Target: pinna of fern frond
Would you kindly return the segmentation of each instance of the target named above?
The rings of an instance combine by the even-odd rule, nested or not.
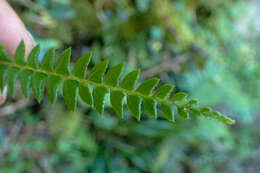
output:
[[[69,48],[62,52],[57,58],[56,63],[54,63],[55,59],[55,54],[54,49],[49,49],[45,54],[41,62],[39,64],[40,45],[35,46],[30,53],[26,61],[25,58],[25,45],[22,40],[15,52],[14,58],[9,57],[4,48],[0,44],[0,88],[3,89],[5,85],[8,85],[9,93],[14,96],[16,89],[16,83],[20,80],[20,85],[25,97],[29,98],[32,92],[39,103],[42,100],[46,91],[48,98],[53,105],[56,102],[58,93],[61,93],[69,110],[75,111],[77,104],[78,97],[80,97],[84,103],[94,108],[98,113],[102,115],[104,111],[105,101],[106,94],[110,97],[111,106],[117,115],[122,118],[125,104],[133,116],[139,121],[141,117],[142,107],[147,114],[156,119],[158,115],[158,109],[162,112],[163,117],[172,122],[175,122],[175,115],[179,115],[182,118],[189,119],[190,114],[200,117],[204,117],[213,118],[228,124],[233,124],[235,121],[227,117],[206,107],[198,107],[198,100],[189,100],[186,93],[182,92],[176,93],[171,97],[174,87],[172,84],[165,84],[158,87],[159,82],[159,78],[151,78],[144,81],[136,88],[139,78],[140,70],[134,70],[126,75],[119,84],[120,79],[124,68],[124,63],[116,65],[108,70],[108,61],[106,60],[97,64],[91,69],[90,73],[86,78],[86,73],[91,57],[91,52],[80,57],[74,65],[72,71],[70,67],[71,49]],[[91,91],[89,85],[94,89]]]

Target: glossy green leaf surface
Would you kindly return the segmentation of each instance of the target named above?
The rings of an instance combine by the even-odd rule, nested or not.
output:
[[[174,113],[174,111],[172,107],[166,104],[162,104],[161,107],[163,115],[166,119],[172,122],[175,122]]]
[[[93,90],[94,106],[94,107],[99,114],[102,115],[104,111],[104,104],[105,96],[108,92],[108,89],[104,87],[95,87]]]
[[[54,49],[49,49],[45,54],[41,63],[41,64],[40,68],[49,72],[52,72],[53,70],[54,57],[55,55]]]
[[[4,48],[2,44],[0,42],[0,60],[2,60],[4,62],[11,62],[14,60],[12,59],[11,59],[7,52]]]
[[[1,73],[0,78],[0,88],[2,92],[4,88],[4,87],[6,84],[7,74],[8,68],[5,66],[1,64],[0,65],[0,75]]]
[[[13,96],[14,98],[16,91],[16,84],[18,76],[19,69],[12,67],[14,68],[9,68],[7,72],[7,81],[9,89],[11,96]]]
[[[148,79],[142,83],[140,85],[137,89],[136,91],[145,95],[150,95],[155,87],[156,87],[159,82],[159,79],[157,78],[150,78],[152,79]]]
[[[47,90],[47,95],[52,105],[53,104],[56,102],[57,98],[57,96],[61,88],[63,80],[62,78],[55,76],[49,76],[47,80],[46,88]]]
[[[193,115],[197,116],[201,116],[202,115],[200,111],[199,110],[195,108],[191,108],[190,111]]]
[[[70,75],[70,71],[69,67],[70,63],[71,52],[71,48],[69,48],[67,49],[61,53],[61,54],[58,58],[56,63],[56,67],[55,69],[56,73],[61,74],[66,76]]]
[[[63,94],[65,102],[69,109],[69,110],[74,111],[75,111],[77,103],[78,89],[79,84],[78,83],[77,81],[69,80],[65,80],[63,86]]]
[[[89,80],[99,83],[101,83],[103,79],[103,76],[105,72],[108,65],[108,61],[104,61],[94,66],[89,76]]]
[[[125,97],[124,93],[123,93],[120,91],[112,91],[110,97],[111,104],[113,109],[117,115],[121,118],[123,118],[123,111],[124,97]]]
[[[110,69],[109,70],[107,74],[106,75],[106,79],[105,77],[104,83],[111,86],[116,86],[118,85],[118,81],[123,71],[124,65],[125,64],[119,64],[115,66]]]
[[[187,108],[182,108],[178,107],[177,111],[178,109],[178,114],[181,118],[185,119],[189,119],[189,114],[186,109]]]
[[[34,72],[36,73],[33,74],[32,81],[32,89],[33,93],[36,98],[38,102],[41,102],[42,98],[43,100],[44,93],[44,89],[47,76],[45,74],[41,73]]]
[[[172,100],[173,101],[184,101],[187,97],[188,96],[187,93],[181,92],[176,93],[173,97]]]
[[[202,107],[201,106],[200,111],[205,114],[210,113],[211,113],[212,109],[208,107]]]
[[[143,101],[144,109],[150,116],[156,119],[157,117],[157,102],[155,100],[151,99],[144,99]]]
[[[17,48],[14,56],[14,60],[16,64],[20,65],[24,65],[26,64],[25,59],[25,45],[24,41],[21,41]]]
[[[134,90],[137,82],[139,78],[140,70],[135,70],[131,72],[126,75],[121,83],[120,87],[121,87],[128,90]]]
[[[127,98],[127,106],[130,111],[134,117],[138,120],[140,120],[141,116],[141,104],[142,102],[140,97],[138,96],[132,95],[128,95]]]
[[[93,102],[93,98],[89,87],[85,85],[81,85],[79,88],[79,93],[80,97],[84,102],[90,106],[92,106]]]
[[[21,88],[26,98],[29,98],[31,93],[31,88],[32,80],[33,72],[29,70],[21,70],[23,71],[19,72],[19,76]]]
[[[169,84],[165,84],[161,86],[156,90],[156,91],[153,96],[156,97],[163,99],[168,99],[172,91],[173,91],[174,85]]]
[[[39,58],[38,60],[40,53],[40,46],[39,44],[33,48],[28,57],[27,63],[29,67],[36,69],[40,68],[39,67]]]
[[[81,79],[84,79],[86,77],[86,73],[88,65],[90,61],[91,56],[91,52],[88,53],[79,58],[77,62],[75,63],[74,68],[73,75]]]

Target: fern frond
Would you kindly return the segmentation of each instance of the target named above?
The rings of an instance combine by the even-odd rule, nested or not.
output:
[[[154,78],[148,79],[143,82],[137,87],[136,86],[139,78],[140,70],[135,70],[126,75],[119,85],[119,80],[124,68],[124,64],[117,65],[109,69],[106,74],[108,61],[104,61],[94,66],[87,78],[86,77],[87,68],[91,58],[91,52],[79,58],[75,64],[73,70],[70,70],[70,65],[71,49],[66,49],[57,59],[55,66],[53,66],[55,57],[53,49],[48,50],[40,64],[38,63],[38,59],[40,51],[40,45],[33,48],[27,60],[24,59],[25,51],[25,43],[22,41],[17,48],[14,59],[10,58],[2,46],[0,44],[0,88],[3,89],[5,85],[8,85],[10,94],[15,95],[16,84],[19,79],[22,91],[28,99],[31,94],[31,90],[39,103],[43,99],[45,87],[47,91],[47,96],[52,104],[56,103],[57,95],[61,90],[66,104],[71,111],[76,110],[78,96],[87,104],[95,108],[98,113],[103,114],[104,110],[104,100],[106,95],[109,94],[111,105],[117,115],[122,118],[123,116],[123,106],[125,103],[133,116],[138,120],[141,118],[142,106],[147,114],[156,119],[158,114],[159,106],[164,118],[172,122],[175,122],[175,114],[185,119],[189,119],[189,115],[192,114],[199,117],[204,116],[204,117],[213,118],[228,124],[233,124],[235,121],[225,116],[206,107],[198,107],[198,100],[191,100],[187,99],[187,94],[183,92],[176,93],[171,99],[170,96],[173,90],[174,86],[169,84],[165,84],[159,87],[155,90],[159,82],[159,78]],[[93,91],[91,92],[89,85],[93,86]]]

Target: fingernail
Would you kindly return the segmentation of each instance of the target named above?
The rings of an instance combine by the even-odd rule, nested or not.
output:
[[[31,47],[33,47],[35,43],[35,42],[30,32],[28,31],[27,30],[27,34],[31,44]]]
[[[31,32],[26,31],[26,35],[27,39],[25,40],[26,42],[26,58],[28,56],[32,48],[34,47],[35,43],[35,42],[31,34],[29,33]]]

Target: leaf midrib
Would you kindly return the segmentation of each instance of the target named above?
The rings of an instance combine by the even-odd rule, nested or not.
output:
[[[158,102],[166,104],[171,105],[178,107],[182,107],[181,106],[169,100],[165,100],[151,95],[145,95],[139,92],[135,91],[128,90],[123,88],[111,86],[104,83],[99,83],[91,81],[87,79],[82,79],[72,75],[66,76],[55,72],[51,72],[40,69],[35,69],[31,67],[27,66],[24,66],[10,62],[8,62],[0,61],[0,64],[6,65],[11,67],[15,67],[19,69],[30,70],[34,72],[37,72],[45,74],[48,76],[55,76],[60,77],[64,79],[72,80],[77,81],[86,85],[90,84],[96,86],[108,88],[113,91],[119,91],[125,93],[129,95],[136,95],[141,97],[144,98],[156,100]]]

